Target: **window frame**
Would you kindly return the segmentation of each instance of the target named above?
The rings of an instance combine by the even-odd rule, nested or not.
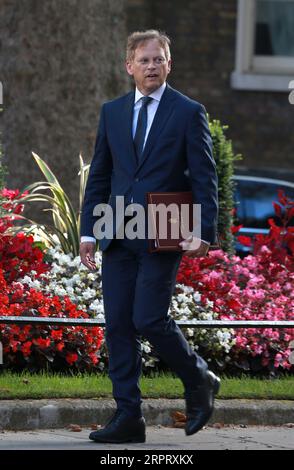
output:
[[[294,77],[294,58],[284,57],[258,56],[254,56],[254,37],[256,10],[256,0],[238,0],[237,11],[237,29],[236,46],[235,69],[231,75],[231,85],[232,89],[247,90],[274,91],[289,93],[289,85]]]

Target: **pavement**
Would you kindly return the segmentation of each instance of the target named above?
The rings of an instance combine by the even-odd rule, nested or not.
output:
[[[31,400],[0,400],[0,441],[1,463],[6,455],[11,464],[11,457],[20,458],[18,453],[13,451],[48,450],[82,450],[97,450],[97,459],[102,458],[98,453],[107,450],[120,450],[141,451],[157,453],[161,450],[167,452],[172,451],[178,453],[190,450],[257,450],[294,450],[294,401],[262,400],[215,400],[215,407],[213,415],[206,427],[195,435],[186,436],[183,428],[183,423],[175,423],[174,416],[185,412],[185,401],[181,399],[147,399],[143,401],[142,409],[147,425],[147,438],[144,444],[98,444],[89,440],[88,436],[92,429],[103,426],[116,408],[114,399],[99,399],[65,399]]]
[[[185,436],[183,429],[165,427],[160,426],[147,426],[146,442],[142,444],[100,444],[90,441],[88,437],[90,429],[85,427],[79,432],[74,432],[64,429],[29,431],[16,432],[10,431],[0,432],[0,453],[5,450],[14,451],[29,450],[56,451],[86,450],[99,452],[109,450],[111,455],[115,455],[115,450],[146,451],[157,453],[161,451],[170,451],[174,454],[187,450],[197,451],[202,450],[294,450],[294,428],[283,426],[272,427],[256,426],[245,427],[230,425],[221,428],[207,427],[196,434],[191,436]]]

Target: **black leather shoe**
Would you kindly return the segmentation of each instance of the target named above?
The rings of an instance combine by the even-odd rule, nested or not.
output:
[[[186,390],[184,394],[186,402],[186,415],[187,419],[185,427],[185,431],[186,435],[191,435],[199,431],[208,421],[212,415],[214,403],[214,396],[219,392],[220,386],[220,379],[213,372],[208,370],[206,376],[204,383],[200,385],[194,390]]]
[[[136,443],[140,443],[145,442],[146,438],[145,431],[145,421],[144,417],[136,418],[128,415],[120,410],[116,410],[115,414],[112,417],[101,430],[94,431],[90,433],[89,438],[95,442],[122,443],[129,442]]]

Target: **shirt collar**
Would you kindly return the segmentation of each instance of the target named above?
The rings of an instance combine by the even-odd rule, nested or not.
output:
[[[147,96],[149,96],[155,100],[160,101],[161,98],[164,91],[166,87],[166,82],[164,82],[161,86],[149,95]],[[137,103],[144,95],[139,91],[137,87],[136,86],[135,97],[135,103]]]

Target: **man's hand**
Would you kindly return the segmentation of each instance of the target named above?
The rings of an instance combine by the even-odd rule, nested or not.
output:
[[[191,237],[187,239],[182,241],[179,245],[181,246],[184,251],[185,256],[192,257],[192,258],[197,257],[202,257],[206,256],[209,248],[209,244],[203,241],[196,237]]]
[[[80,245],[80,251],[81,263],[85,265],[89,269],[93,271],[97,270],[97,267],[95,263],[95,257],[94,259],[95,253],[95,247],[96,243],[94,242],[81,242]]]

